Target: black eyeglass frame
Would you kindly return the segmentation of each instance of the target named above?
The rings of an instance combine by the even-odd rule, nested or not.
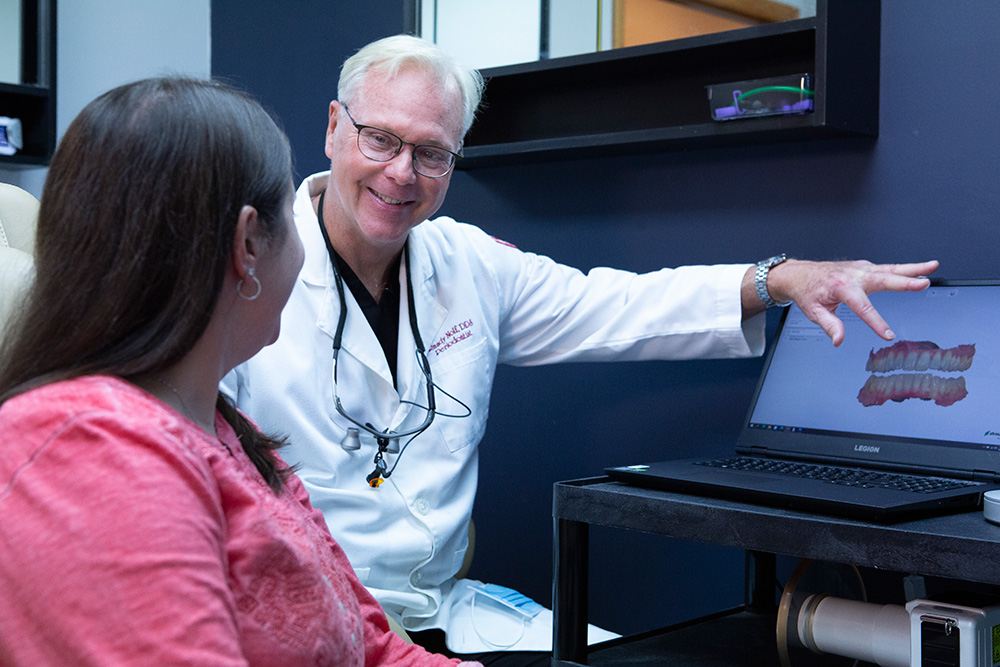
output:
[[[382,163],[392,161],[402,150],[403,146],[408,145],[413,147],[412,161],[414,172],[428,178],[441,178],[448,175],[454,168],[457,161],[462,155],[443,147],[427,144],[417,144],[405,141],[397,135],[382,128],[357,123],[351,115],[346,104],[340,104],[357,132],[357,145],[360,153],[365,157],[373,161]],[[367,154],[361,146],[361,137],[362,131],[368,129],[382,133],[395,139],[399,143],[392,155],[384,159],[375,158]],[[451,162],[444,173],[437,175],[426,174],[420,170],[417,156],[419,148],[427,148],[446,152],[452,156]]]

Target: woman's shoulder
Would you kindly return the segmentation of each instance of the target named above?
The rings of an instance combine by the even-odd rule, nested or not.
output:
[[[0,413],[0,428],[13,421],[22,425],[40,420],[47,422],[54,420],[96,419],[119,419],[124,423],[148,420],[162,421],[167,417],[165,407],[155,398],[138,387],[120,378],[106,375],[90,375],[49,383],[32,389],[5,402]]]
[[[96,413],[140,408],[151,400],[150,396],[134,385],[116,377],[101,375],[91,375],[52,382],[33,388],[10,399],[3,404],[2,409],[11,418],[3,419],[0,413],[0,424],[7,422],[16,415],[21,419],[32,417],[67,417],[81,413]]]
[[[108,452],[114,450],[117,456],[126,457],[132,454],[148,457],[179,456],[192,461],[204,457],[194,455],[200,430],[157,399],[140,388],[120,378],[102,375],[92,375],[54,382],[32,389],[9,400],[0,407],[0,442],[16,443],[5,449],[5,453],[16,456],[13,448],[30,457],[56,446],[67,453],[81,454],[86,450]]]

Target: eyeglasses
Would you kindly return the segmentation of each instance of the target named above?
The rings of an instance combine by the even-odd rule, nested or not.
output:
[[[366,158],[379,162],[388,162],[397,156],[405,145],[413,146],[413,168],[416,173],[431,178],[440,178],[448,174],[454,166],[456,158],[462,157],[459,154],[437,146],[423,144],[419,145],[404,141],[396,135],[380,128],[359,124],[354,121],[345,103],[343,107],[348,117],[358,132],[357,142],[359,150]]]

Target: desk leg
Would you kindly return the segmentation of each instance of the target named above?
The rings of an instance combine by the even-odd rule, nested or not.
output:
[[[746,554],[745,577],[745,605],[749,611],[772,613],[777,610],[776,597],[776,554],[747,550]]]
[[[560,519],[554,520],[553,634],[553,665],[559,665],[564,661],[586,665],[588,650],[587,636],[588,614],[588,578],[589,560],[588,555],[589,525],[582,522]]]

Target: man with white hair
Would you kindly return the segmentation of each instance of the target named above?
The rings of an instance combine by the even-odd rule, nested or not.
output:
[[[477,227],[443,217],[430,219],[444,201],[454,163],[479,105],[484,83],[479,74],[458,64],[436,46],[413,36],[394,36],[367,45],[343,64],[337,98],[330,103],[325,148],[332,169],[305,179],[298,191],[293,214],[306,250],[305,264],[284,313],[280,338],[227,378],[227,389],[264,430],[288,433],[290,445],[282,454],[296,469],[361,579],[390,614],[422,644],[444,639],[450,653],[496,665],[548,664],[548,655],[523,651],[551,651],[551,613],[515,592],[456,577],[465,555],[478,475],[478,445],[485,430],[492,381],[497,363],[528,365],[573,361],[742,357],[763,353],[765,308],[793,300],[839,344],[844,326],[833,312],[842,301],[886,339],[893,335],[867,298],[873,290],[922,290],[937,262],[880,267],[866,262],[816,263],[776,257],[757,264],[667,269],[641,275],[601,267],[587,274],[496,240]],[[591,641],[613,636],[591,627]]]

